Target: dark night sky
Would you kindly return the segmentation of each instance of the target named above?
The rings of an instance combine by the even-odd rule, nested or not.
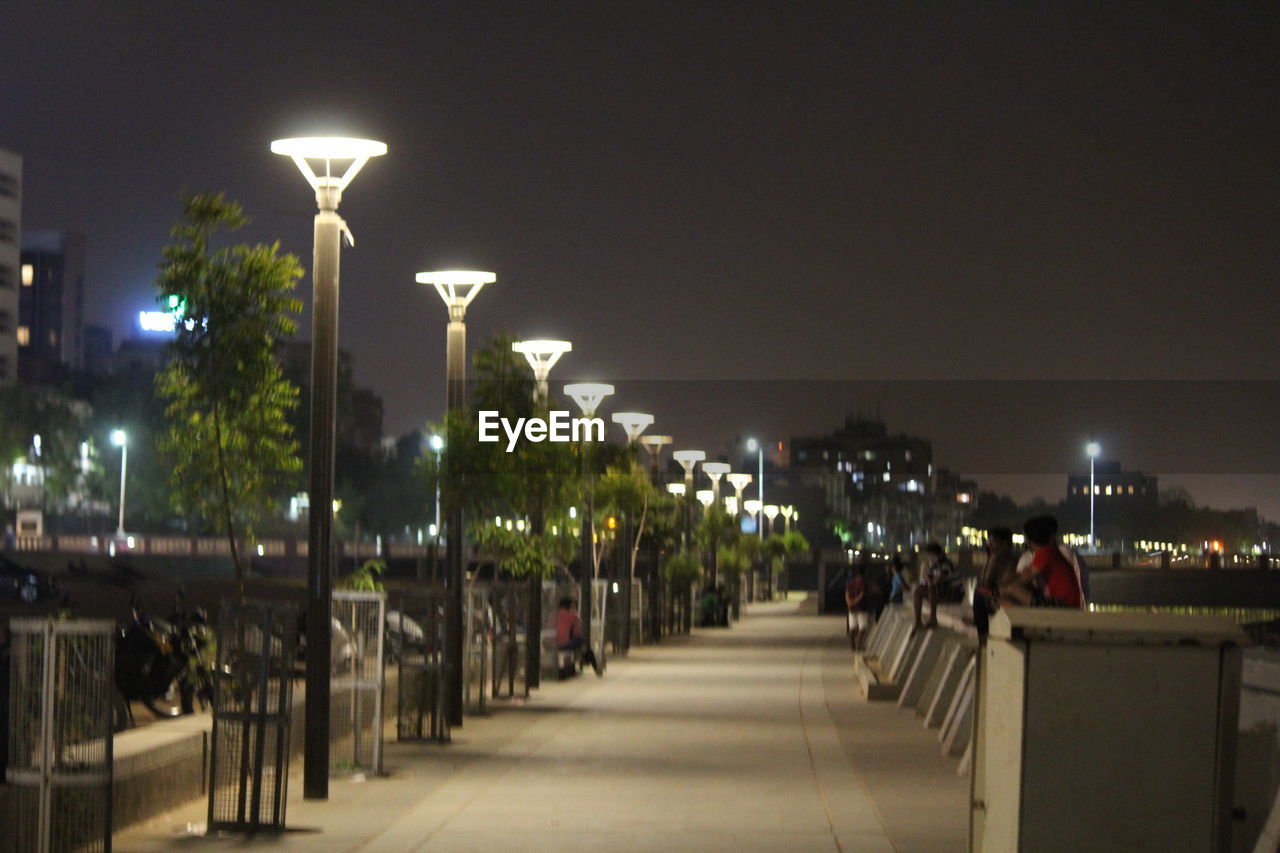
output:
[[[385,396],[388,432],[405,432],[442,409],[444,306],[412,281],[415,271],[459,266],[496,270],[499,282],[479,296],[468,317],[473,342],[497,329],[573,340],[558,377],[673,380],[1052,380],[1062,407],[1061,442],[1021,418],[1028,401],[985,384],[956,386],[944,411],[910,402],[920,387],[902,382],[876,391],[892,426],[933,436],[942,463],[970,472],[1060,472],[1080,465],[1081,436],[1104,434],[1128,464],[1161,473],[1275,474],[1276,385],[1260,381],[1245,396],[1263,411],[1240,422],[1186,394],[1159,450],[1081,400],[1131,396],[1134,387],[1100,380],[1276,380],[1280,357],[1275,300],[1280,247],[1280,6],[1188,3],[972,5],[759,2],[295,4],[163,2],[7,2],[0,12],[0,144],[25,156],[24,226],[83,230],[89,241],[88,315],[125,333],[153,297],[150,282],[182,190],[224,189],[256,218],[249,237],[280,240],[310,266],[312,195],[291,163],[268,152],[270,139],[325,130],[386,140],[390,155],[370,164],[348,191],[341,210],[359,241],[343,258],[342,344],[356,354],[358,379]],[[856,388],[783,383],[721,393],[724,405],[693,418],[688,393],[652,394],[660,429],[710,445],[737,434],[827,430],[846,409],[875,405]],[[1220,504],[1260,503],[1267,515],[1280,518],[1280,477],[1220,478],[1196,494]],[[1206,447],[1258,448],[1244,461]],[[992,435],[1017,463],[993,460]]]

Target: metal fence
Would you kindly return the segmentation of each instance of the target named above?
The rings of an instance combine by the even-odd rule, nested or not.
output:
[[[12,634],[8,780],[13,790],[14,825],[6,831],[13,834],[16,849],[36,853],[61,853],[65,851],[111,851],[112,728],[114,624],[106,620],[47,621],[36,619],[13,619],[10,624]]]
[[[399,595],[396,600],[396,607],[387,613],[387,654],[398,665],[397,704],[397,739],[449,741],[451,734],[446,707],[446,663],[444,655],[444,601],[446,592],[443,587],[428,587],[410,595]]]
[[[360,770],[375,775],[381,773],[383,752],[384,642],[386,618],[385,593],[341,590],[332,593],[333,631],[340,639],[331,658],[330,743],[331,768],[339,770]]]
[[[287,797],[292,672],[297,622],[295,609],[280,604],[223,602],[220,613],[217,658],[214,674],[214,696],[210,767],[208,830],[258,831],[284,829]]]
[[[493,698],[513,698],[517,696],[528,696],[529,688],[526,676],[526,624],[529,614],[529,584],[525,581],[497,582],[493,585],[490,598],[493,618],[493,635],[491,677]]]

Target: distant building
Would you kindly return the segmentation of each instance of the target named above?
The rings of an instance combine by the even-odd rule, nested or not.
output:
[[[22,159],[15,153],[0,148],[0,387],[14,384],[17,380],[19,302],[22,276],[20,264],[22,173]]]
[[[823,489],[828,517],[841,526],[846,545],[862,544],[871,547],[913,547],[934,540],[953,544],[971,509],[976,484],[934,465],[930,440],[901,433],[892,435],[882,421],[860,416],[849,416],[842,427],[825,436],[792,438],[790,454],[791,470],[801,474],[807,485]]]
[[[1159,502],[1157,477],[1134,471],[1124,471],[1119,461],[1097,461],[1094,466],[1094,495],[1095,511],[1103,507],[1138,512],[1154,510]],[[1087,518],[1089,502],[1090,474],[1085,473],[1069,475],[1067,485],[1067,507],[1074,514],[1082,512]]]
[[[111,374],[113,367],[113,333],[109,327],[92,324],[86,324],[83,329],[83,369],[91,375],[100,376]]]
[[[19,299],[18,352],[18,371],[20,382],[36,384],[51,382],[65,368],[79,369],[82,361],[82,338],[85,265],[85,241],[82,235],[58,231],[27,231],[21,237],[21,286]]]

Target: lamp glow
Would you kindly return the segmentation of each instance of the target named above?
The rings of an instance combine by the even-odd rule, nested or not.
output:
[[[635,412],[620,412],[612,414],[612,421],[622,426],[627,436],[628,444],[634,444],[644,430],[654,422],[654,415]]]
[[[697,490],[695,496],[700,503],[704,506],[704,509],[708,508],[714,503],[715,499],[714,492],[711,490]]]
[[[484,285],[493,283],[497,280],[494,272],[461,270],[447,270],[445,271],[421,272],[416,274],[415,279],[416,283],[433,285],[448,309],[451,322],[463,322],[466,310]]]
[[[575,383],[563,386],[564,393],[575,401],[585,417],[590,418],[594,416],[599,405],[605,397],[614,394],[614,386],[606,383]]]
[[[524,355],[534,375],[537,386],[537,394],[545,401],[547,393],[547,381],[552,368],[564,353],[572,351],[572,344],[567,340],[533,340],[512,342],[512,351]]]
[[[677,496],[683,496],[686,492],[685,483],[667,483],[667,489],[670,494]]]

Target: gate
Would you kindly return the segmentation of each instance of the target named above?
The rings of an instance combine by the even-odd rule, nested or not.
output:
[[[527,581],[494,583],[491,599],[493,618],[492,671],[492,698],[528,697],[529,689],[526,673],[526,645],[528,633],[525,626],[529,615],[529,585]]]
[[[397,715],[397,739],[449,741],[451,734],[446,707],[444,643],[444,588],[432,587],[410,597],[402,595],[396,600],[398,609],[388,612],[388,653],[398,664]]]
[[[383,704],[385,680],[384,657],[384,642],[386,618],[385,592],[340,590],[332,593],[333,630],[339,641],[335,642],[332,657],[330,715],[331,767],[342,771],[357,769],[373,775],[381,774],[383,750]]]
[[[12,831],[16,849],[36,853],[62,853],[66,851],[111,851],[112,730],[111,709],[113,696],[114,624],[106,620],[49,621],[38,619],[13,619],[10,624],[12,634],[8,780],[14,791]]]

